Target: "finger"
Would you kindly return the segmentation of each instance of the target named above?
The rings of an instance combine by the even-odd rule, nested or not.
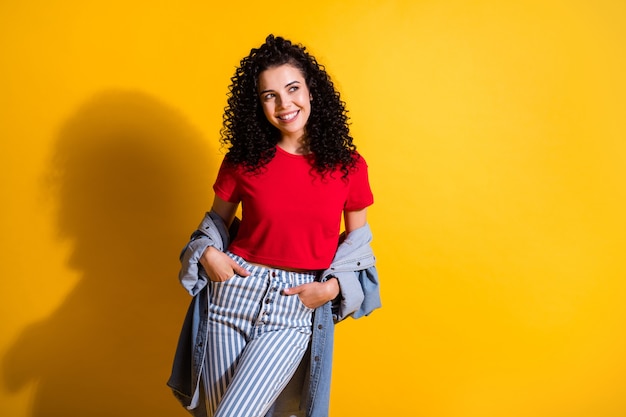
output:
[[[238,275],[235,273],[227,275],[219,275],[218,274],[217,279],[213,280],[216,282],[224,282],[232,279],[236,277]]]
[[[300,294],[304,289],[304,285],[301,285],[284,289],[283,292],[283,294],[287,295],[291,295]]]
[[[238,275],[243,277],[248,276],[250,275],[249,271],[248,271],[243,267],[237,264],[234,264],[233,267],[233,271]]]

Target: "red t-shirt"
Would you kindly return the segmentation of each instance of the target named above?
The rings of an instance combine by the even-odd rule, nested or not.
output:
[[[232,203],[242,202],[242,218],[237,236],[230,244],[228,249],[250,262],[274,266],[312,270],[325,269],[330,265],[337,247],[342,212],[364,209],[373,203],[373,196],[368,182],[367,164],[361,156],[357,156],[357,163],[346,179],[342,179],[342,174],[339,170],[321,177],[313,168],[306,156],[290,154],[277,146],[274,158],[258,173],[246,173],[242,168],[222,163],[213,189],[218,197]]]

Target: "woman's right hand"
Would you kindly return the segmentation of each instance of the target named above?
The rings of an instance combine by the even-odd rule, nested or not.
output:
[[[223,282],[237,275],[242,276],[248,276],[249,272],[237,263],[230,257],[223,252],[210,245],[204,252],[200,259],[201,264],[205,270],[210,280],[214,282]]]

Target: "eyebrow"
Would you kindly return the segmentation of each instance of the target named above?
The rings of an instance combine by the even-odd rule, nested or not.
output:
[[[291,85],[298,84],[301,82],[297,80],[295,80],[286,84],[285,87],[286,88],[290,87]],[[270,92],[274,91],[275,90],[267,89],[259,92],[260,95]]]

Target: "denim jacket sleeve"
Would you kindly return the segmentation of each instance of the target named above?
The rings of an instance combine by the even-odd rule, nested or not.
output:
[[[181,266],[179,278],[183,286],[193,297],[191,302],[181,330],[170,377],[167,384],[172,390],[174,395],[189,412],[195,417],[202,417],[207,415],[204,406],[203,393],[200,386],[201,380],[201,371],[206,351],[206,345],[207,289],[208,277],[198,261],[208,246],[213,246],[220,250],[224,250],[227,246],[229,241],[229,232],[221,218],[215,212],[207,212],[198,227],[192,234],[189,242],[183,249],[180,256]]]
[[[354,230],[347,235],[339,246],[330,267],[322,273],[322,281],[332,276],[338,279],[341,290],[340,297],[333,302],[333,317],[336,323],[348,317],[358,318],[368,315],[374,310],[381,307],[381,303],[378,276],[375,264],[376,260],[370,245],[372,235],[370,227],[366,224],[362,227]]]
[[[181,268],[179,274],[179,279],[183,287],[193,296],[197,295],[208,283],[208,277],[199,262],[200,258],[208,246],[214,246],[219,250],[223,251],[228,241],[228,231],[222,219],[216,213],[211,211],[206,213],[202,221],[198,227],[191,235],[190,240],[181,252],[180,256]]]

